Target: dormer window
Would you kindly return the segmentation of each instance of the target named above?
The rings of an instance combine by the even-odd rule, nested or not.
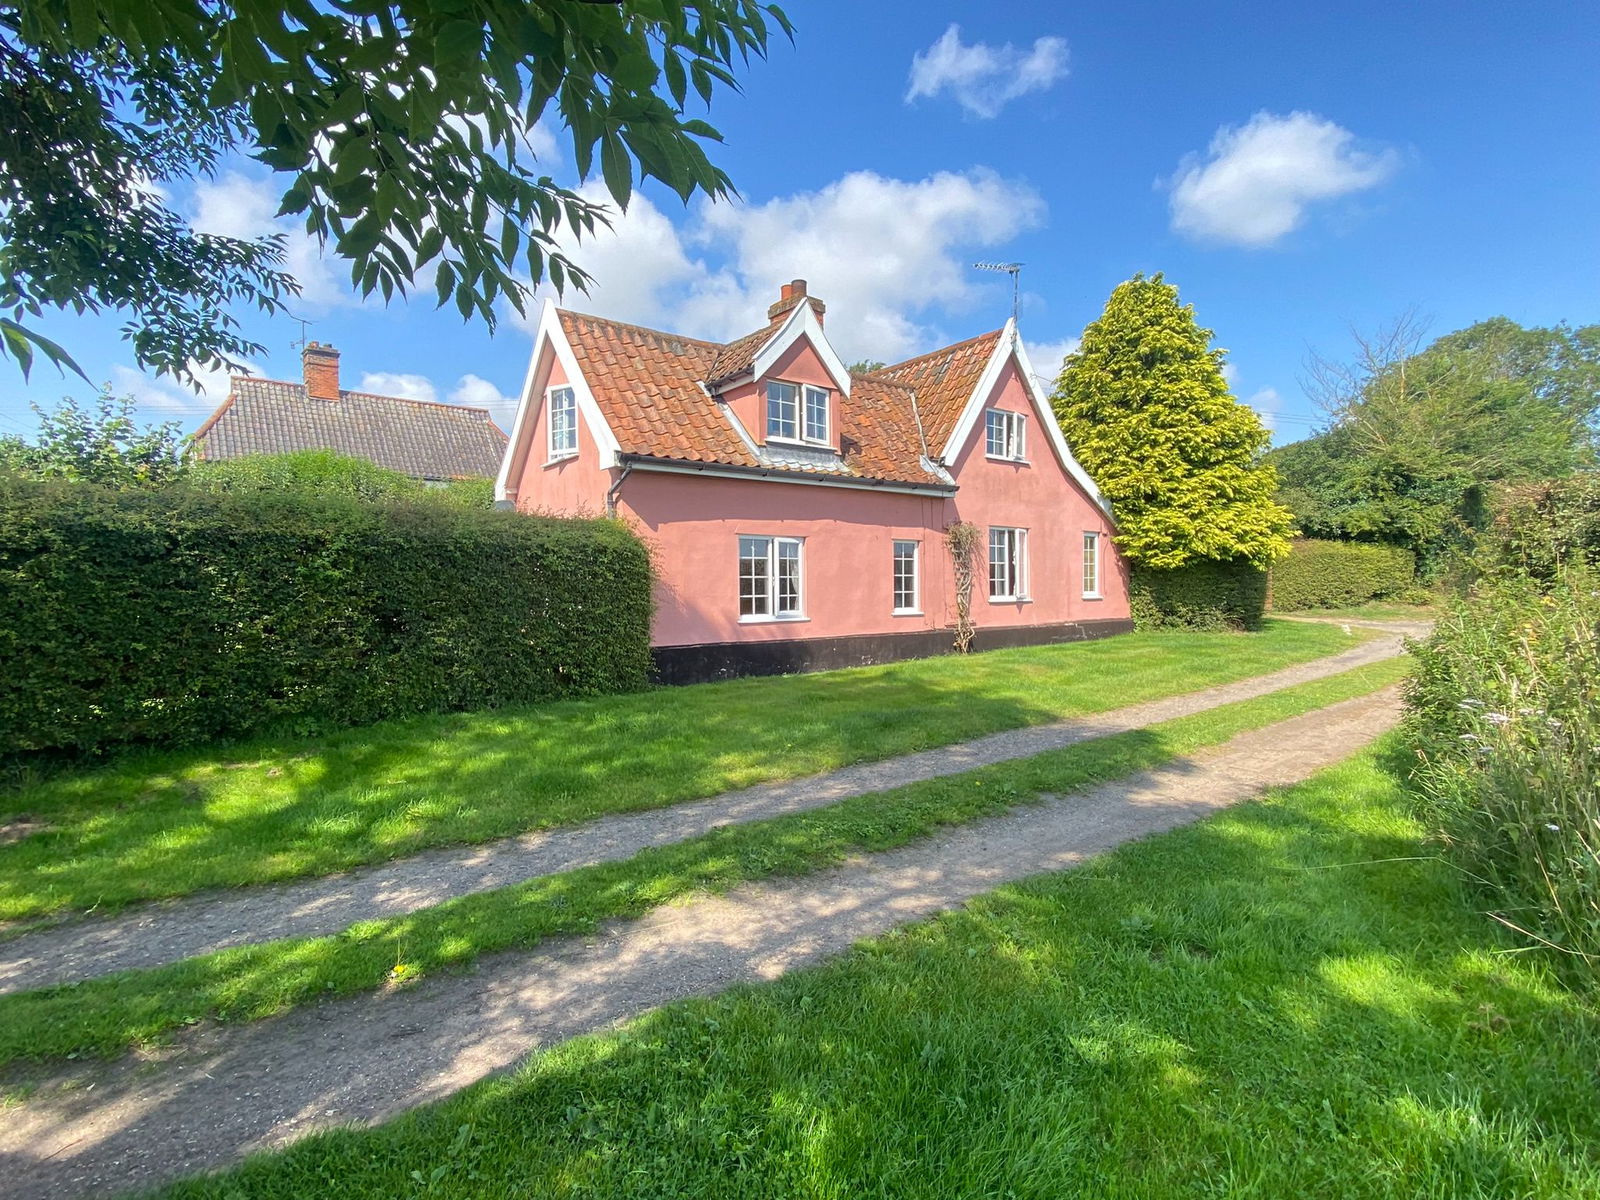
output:
[[[825,444],[830,441],[828,423],[829,393],[827,389],[774,381],[767,384],[767,439],[796,440]]]
[[[986,411],[986,457],[1020,462],[1025,460],[1025,415],[995,408]]]
[[[570,387],[551,388],[548,394],[549,418],[549,456],[552,460],[571,457],[578,453],[577,407],[574,390]]]

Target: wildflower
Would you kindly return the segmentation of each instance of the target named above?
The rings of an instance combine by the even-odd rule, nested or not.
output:
[[[1552,823],[1546,823],[1546,829],[1551,832],[1560,832],[1560,825]]]
[[[1471,711],[1484,708],[1485,706],[1483,702],[1476,699],[1469,698],[1460,702],[1458,707],[1465,711]]]
[[[1505,714],[1496,712],[1484,713],[1483,719],[1490,724],[1497,726],[1503,726],[1510,723],[1511,718]]]

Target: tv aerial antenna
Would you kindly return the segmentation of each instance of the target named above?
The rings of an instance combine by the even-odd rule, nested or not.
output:
[[[300,325],[300,339],[290,343],[291,348],[297,348],[303,351],[308,341],[308,325],[316,323],[288,312],[289,319],[296,322]]]
[[[1020,294],[1019,281],[1020,271],[1024,264],[1019,262],[995,262],[982,261],[972,264],[973,268],[1009,274],[1013,285],[1012,322],[1016,323],[1019,313],[1019,306]]]

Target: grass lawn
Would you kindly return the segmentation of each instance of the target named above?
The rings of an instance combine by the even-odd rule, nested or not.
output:
[[[534,945],[547,935],[586,932],[606,918],[631,916],[697,891],[720,890],[763,876],[804,874],[830,866],[850,854],[886,850],[937,830],[1032,801],[1039,793],[1072,791],[1153,767],[1231,736],[1384,687],[1404,675],[1408,661],[1398,658],[1177,720],[966,773],[853,798],[810,812],[720,829],[707,835],[642,852],[630,859],[571,871],[450,901],[403,917],[364,922],[336,936],[288,939],[222,951],[160,968],[127,972],[81,983],[0,996],[0,1063],[84,1054],[112,1054],[202,1020],[248,1021],[337,995],[373,990],[394,981],[467,964],[482,953]]]
[[[709,1000],[675,1004],[614,1034],[580,1039],[537,1055],[519,1071],[374,1130],[330,1132],[227,1173],[169,1187],[166,1197],[598,1197],[1218,1197],[1592,1197],[1600,1193],[1600,1015],[1555,983],[1537,959],[1512,954],[1426,846],[1382,747],[1303,783],[1191,827],[1128,846],[1081,869],[1002,889],[960,911],[863,945],[839,962]]]
[[[256,742],[205,752],[146,754],[93,770],[38,779],[0,795],[0,826],[24,818],[44,829],[0,849],[0,922],[186,894],[197,890],[324,874],[446,843],[474,842],[619,812],[664,806],[767,780],[789,778],[1229,682],[1340,651],[1355,644],[1336,627],[1270,621],[1260,634],[1135,634],[1090,643],[1012,650],[786,678],[751,679],[517,709],[391,722],[313,740]]]

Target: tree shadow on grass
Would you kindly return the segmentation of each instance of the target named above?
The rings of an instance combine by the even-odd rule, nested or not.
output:
[[[638,811],[776,779],[802,776],[1240,678],[1283,663],[1283,651],[1231,637],[1131,635],[1129,639],[999,651],[963,659],[928,660],[778,679],[751,679],[489,712],[413,718],[312,739],[262,739],[227,748],[146,755],[37,783],[0,801],[10,816],[27,815],[40,830],[0,849],[0,917],[29,917],[53,909],[109,911],[124,903],[220,887],[327,873],[441,844],[472,842],[580,821],[606,812]]]
[[[1463,904],[1458,882],[1423,850],[1393,779],[1359,765],[1185,829],[1127,847],[1080,870],[1005,888],[948,915],[862,945],[842,961],[712,999],[674,1004],[614,1034],[577,1040],[537,1055],[521,1069],[375,1131],[327,1133],[222,1177],[179,1187],[183,1196],[307,1195],[336,1181],[341,1196],[446,1195],[769,1196],[1096,1195],[1579,1196],[1600,1187],[1600,1109],[1595,1102],[1600,1020],[1534,962],[1509,956],[1489,925]]]

